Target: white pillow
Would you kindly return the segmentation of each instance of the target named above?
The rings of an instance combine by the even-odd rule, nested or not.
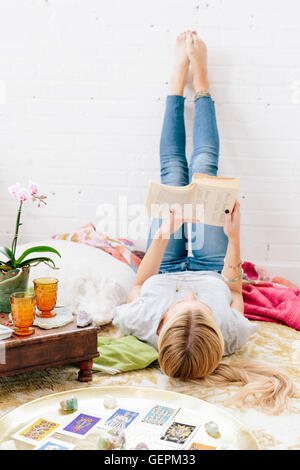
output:
[[[20,245],[17,250],[18,257],[25,250],[33,246],[44,245],[53,247],[61,254],[61,258],[52,253],[34,253],[27,258],[46,256],[52,258],[59,270],[54,270],[42,263],[35,267],[31,267],[30,282],[34,279],[40,277],[55,277],[59,279],[58,294],[58,304],[68,306],[75,312],[79,310],[85,310],[91,314],[96,324],[101,325],[112,322],[114,307],[126,302],[127,296],[134,283],[135,273],[130,267],[100,249],[69,241],[49,239],[42,241]]]

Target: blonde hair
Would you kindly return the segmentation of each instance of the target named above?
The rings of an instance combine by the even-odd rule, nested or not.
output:
[[[290,397],[294,395],[294,385],[289,376],[276,369],[260,363],[246,361],[233,365],[220,363],[224,350],[224,342],[222,334],[212,315],[198,310],[184,310],[176,314],[164,323],[159,335],[158,342],[159,361],[161,369],[166,375],[192,381],[197,383],[202,382],[206,385],[214,386],[232,384],[243,386],[232,399],[239,406],[250,404],[259,407],[269,414],[278,414],[288,405]]]

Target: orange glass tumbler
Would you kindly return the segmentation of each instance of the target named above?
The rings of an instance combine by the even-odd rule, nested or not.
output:
[[[30,335],[34,333],[34,328],[31,328],[34,322],[35,314],[35,300],[36,296],[33,294],[25,292],[19,292],[11,294],[10,299],[12,315],[13,322],[16,328],[15,327],[14,333],[18,336],[26,336]]]
[[[58,279],[54,278],[38,278],[33,281],[34,285],[34,289],[36,296],[36,304],[39,311],[37,314],[40,318],[50,318],[55,316],[57,314],[53,310],[56,304],[57,298],[57,289]]]

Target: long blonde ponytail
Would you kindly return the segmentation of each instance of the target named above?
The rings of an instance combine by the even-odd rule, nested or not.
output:
[[[222,335],[212,316],[200,310],[187,311],[185,310],[170,318],[163,326],[159,335],[158,343],[159,361],[161,369],[165,374],[171,377],[176,377],[211,386],[233,384],[243,386],[234,396],[232,400],[237,406],[248,405],[258,407],[270,414],[278,414],[288,407],[290,398],[294,395],[294,384],[288,375],[275,368],[256,362],[246,361],[232,365],[225,363],[220,363],[223,354],[224,344]]]

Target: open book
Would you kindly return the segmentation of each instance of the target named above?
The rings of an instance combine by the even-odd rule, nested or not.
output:
[[[211,176],[196,173],[193,176],[191,184],[181,187],[165,185],[154,182],[150,182],[146,205],[146,210],[149,217],[154,218],[162,218],[164,214],[171,209],[173,209],[186,219],[202,222],[209,225],[222,226],[225,210],[232,212],[236,201],[240,183],[239,178],[228,178]]]

